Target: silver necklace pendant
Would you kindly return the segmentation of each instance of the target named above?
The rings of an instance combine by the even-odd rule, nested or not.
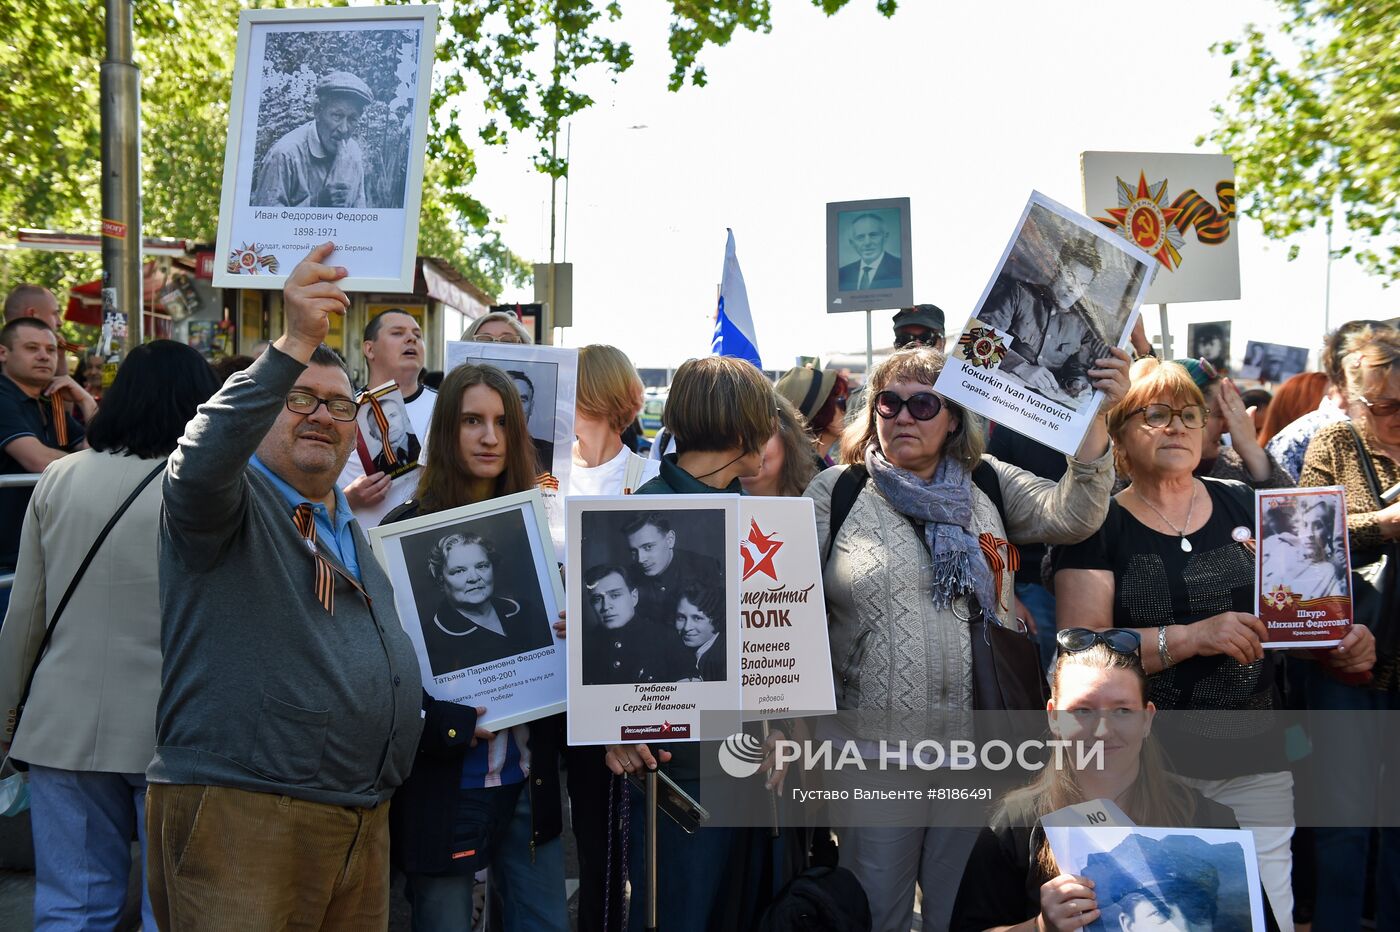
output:
[[[1192,552],[1193,549],[1191,544],[1185,535],[1180,536],[1180,546],[1182,551],[1188,553]]]

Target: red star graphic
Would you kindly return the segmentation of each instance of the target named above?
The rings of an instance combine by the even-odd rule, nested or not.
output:
[[[661,727],[663,731],[669,731],[671,727],[669,721],[664,721]]]
[[[771,535],[764,535],[755,521],[751,521],[751,527],[747,538],[741,542],[741,555],[743,559],[743,579],[746,580],[756,573],[761,572],[777,582],[777,575],[773,560],[777,552],[785,544]]]

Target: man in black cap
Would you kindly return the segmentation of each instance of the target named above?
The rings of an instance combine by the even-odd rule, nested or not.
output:
[[[354,135],[365,108],[375,100],[368,85],[353,73],[338,71],[321,76],[316,85],[317,100],[312,120],[286,133],[267,152],[259,166],[250,206],[273,206],[366,208],[367,204],[364,185],[364,156]]]
[[[901,309],[893,318],[894,346],[898,348],[913,344],[922,344],[942,351],[945,343],[945,315],[941,309],[931,304],[921,304]]]

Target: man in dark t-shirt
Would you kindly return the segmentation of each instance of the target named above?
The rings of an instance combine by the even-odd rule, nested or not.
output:
[[[0,329],[0,475],[39,473],[54,460],[85,446],[83,427],[65,409],[63,401],[75,402],[88,422],[96,412],[96,401],[69,376],[56,375],[59,355],[56,333],[38,318],[18,317]],[[33,485],[0,488],[0,574],[13,573],[16,564],[23,521],[33,490]],[[10,587],[0,588],[0,619],[9,601]]]

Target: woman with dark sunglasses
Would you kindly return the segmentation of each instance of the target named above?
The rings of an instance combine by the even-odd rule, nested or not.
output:
[[[1058,484],[984,456],[984,431],[978,418],[932,391],[946,357],[927,346],[896,350],[872,375],[862,421],[847,432],[840,466],[821,472],[805,493],[814,500],[819,544],[825,556],[824,578],[838,709],[929,715],[957,738],[970,735],[973,704],[971,631],[974,604],[1001,625],[1020,629],[1014,615],[1013,575],[1016,543],[1073,543],[1089,535],[1104,516],[1112,475],[1106,427],[1099,417]],[[854,871],[869,895],[876,930],[910,928],[916,883],[922,887],[924,928],[945,927],[960,866],[976,835],[971,830],[858,827],[838,830],[842,865]],[[1111,408],[1127,389],[1128,356],[1120,350],[1087,373],[1105,393],[1104,410]],[[837,528],[832,526],[834,493],[851,487],[846,475],[864,478]]]
[[[1151,696],[1160,709],[1216,713],[1176,718],[1158,733],[1178,772],[1203,794],[1233,808],[1239,821],[1254,832],[1264,886],[1284,928],[1292,928],[1291,855],[1293,780],[1282,744],[1257,717],[1228,715],[1242,710],[1265,711],[1278,707],[1277,653],[1264,650],[1269,631],[1255,614],[1254,491],[1243,482],[1198,477],[1204,436],[1209,431],[1205,397],[1187,366],[1148,359],[1134,364],[1132,389],[1108,419],[1118,471],[1131,481],[1110,505],[1103,527],[1088,540],[1057,552],[1055,582],[1058,623],[1098,629],[1133,628],[1144,638],[1143,665],[1150,678]],[[1322,653],[1335,672],[1364,672],[1375,662],[1374,637],[1356,625],[1339,647]]]
[[[1051,695],[1046,707],[1054,738],[1087,745],[1103,742],[1102,767],[1074,768],[1078,753],[1052,756],[1033,782],[1006,795],[988,827],[981,830],[963,873],[953,908],[953,932],[1064,932],[1084,927],[1127,910],[1131,892],[1093,885],[1059,869],[1039,821],[1050,813],[1087,800],[1106,799],[1115,803],[1136,825],[1235,829],[1235,817],[1227,807],[1211,801],[1167,771],[1165,758],[1152,733],[1156,708],[1149,698],[1148,678],[1142,666],[1139,633],[1122,629],[1096,630],[1076,628],[1057,632],[1058,656],[1051,673]],[[1277,930],[1271,914],[1266,910],[1267,929]]]

